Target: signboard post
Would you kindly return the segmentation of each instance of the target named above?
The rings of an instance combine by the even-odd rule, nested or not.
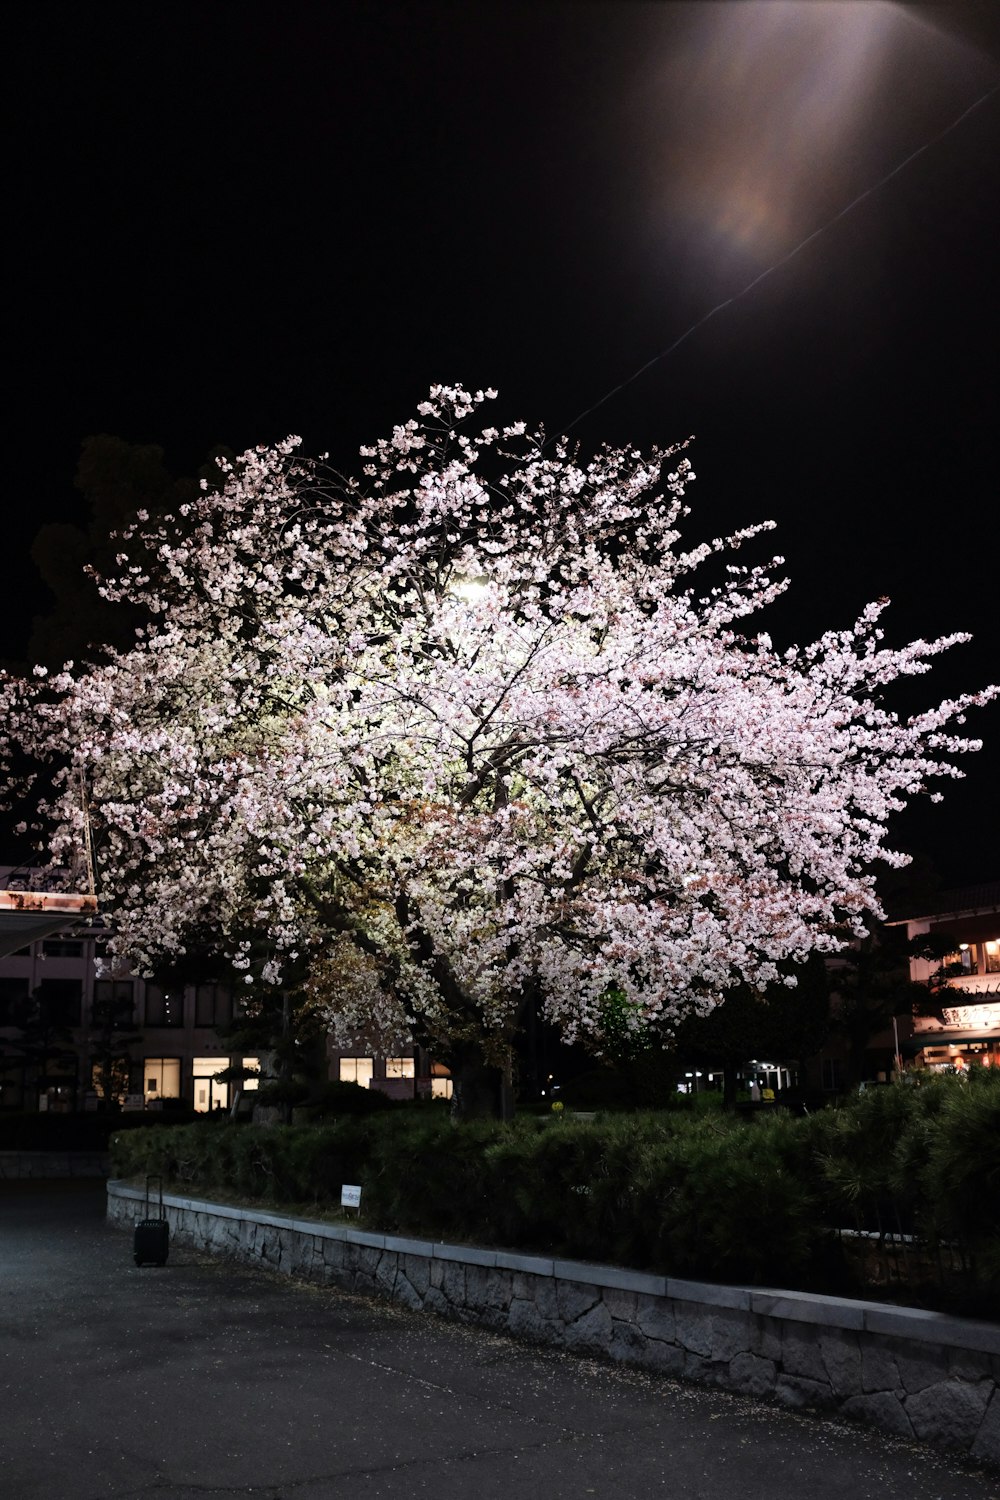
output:
[[[346,1185],[342,1186],[341,1199],[341,1207],[359,1212],[360,1208],[362,1189],[359,1185]]]

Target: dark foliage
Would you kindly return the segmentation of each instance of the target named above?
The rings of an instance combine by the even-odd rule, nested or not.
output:
[[[1000,1310],[1000,1078],[985,1072],[968,1082],[952,1079],[873,1090],[840,1107],[801,1119],[778,1109],[746,1120],[715,1113],[661,1112],[575,1120],[572,1116],[472,1122],[460,1127],[435,1109],[392,1109],[366,1119],[344,1114],[327,1124],[270,1129],[201,1123],[178,1130],[123,1134],[112,1143],[116,1171],[126,1175],[158,1171],[187,1188],[233,1190],[270,1203],[337,1205],[343,1182],[363,1185],[363,1222],[374,1229],[562,1255],[710,1280],[777,1285],[849,1295],[884,1295],[936,1305],[973,1305],[980,1317]],[[901,1232],[912,1236],[901,1259]]]

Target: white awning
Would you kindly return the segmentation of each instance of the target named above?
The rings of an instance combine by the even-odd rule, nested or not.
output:
[[[0,892],[0,958],[6,957],[34,941],[74,926],[86,917],[97,914],[97,902],[95,896],[6,890]]]

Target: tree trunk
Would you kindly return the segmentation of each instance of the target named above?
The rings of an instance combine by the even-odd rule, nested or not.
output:
[[[738,1082],[737,1073],[737,1065],[735,1061],[727,1060],[723,1066],[723,1107],[726,1112],[734,1112],[736,1107],[737,1086]]]
[[[512,1092],[509,1067],[503,1070],[485,1062],[479,1052],[469,1047],[453,1054],[450,1061],[453,1082],[452,1117],[458,1121],[482,1118],[509,1119],[513,1113]]]
[[[287,1123],[287,1115],[291,1113],[283,1104],[258,1102],[255,1098],[252,1111],[251,1120],[254,1125],[270,1126]],[[260,1068],[260,1087],[265,1087],[267,1083],[281,1082],[281,1065],[274,1050],[259,1054]]]
[[[863,1080],[865,1071],[865,1059],[871,1031],[867,1028],[863,1034],[855,1031],[849,1035],[848,1053],[845,1062],[846,1083],[849,1090],[855,1092]]]

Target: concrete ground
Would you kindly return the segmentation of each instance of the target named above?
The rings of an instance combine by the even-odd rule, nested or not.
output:
[[[539,1351],[497,1336],[215,1260],[175,1243],[165,1269],[133,1266],[130,1236],[105,1224],[103,1181],[0,1182],[0,1494],[7,1500],[320,1500],[433,1496],[454,1500],[644,1500],[651,1496],[703,1500],[980,1500],[1000,1496],[998,1476],[912,1444],[559,1353]]]

